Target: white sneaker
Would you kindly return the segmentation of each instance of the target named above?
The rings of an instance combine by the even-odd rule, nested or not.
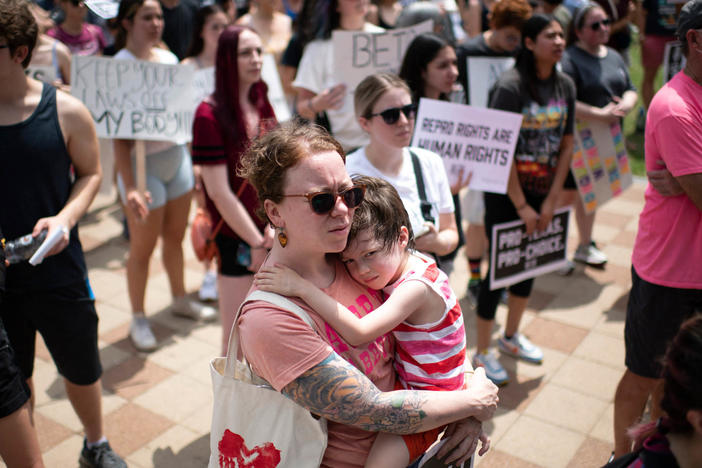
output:
[[[588,245],[579,245],[574,255],[574,260],[595,267],[602,267],[608,260],[607,256],[602,251],[598,249],[595,243],[593,241]]]
[[[567,276],[571,275],[574,271],[576,267],[573,261],[569,260],[566,260],[566,265],[560,268],[557,272],[560,276]]]
[[[543,360],[543,352],[539,347],[535,345],[521,333],[516,333],[508,340],[503,333],[498,340],[498,346],[501,351],[514,356],[533,363],[541,364]]]
[[[198,296],[201,301],[217,301],[218,297],[217,284],[217,274],[213,271],[207,271],[204,276],[202,284],[198,292]]]
[[[131,341],[137,350],[146,352],[155,350],[157,347],[157,341],[152,331],[148,320],[143,316],[135,316],[131,322],[129,334]]]
[[[217,311],[213,307],[189,300],[185,297],[174,299],[171,310],[174,315],[188,318],[193,320],[210,321],[217,319]]]
[[[497,386],[502,386],[508,383],[509,377],[506,371],[500,363],[493,348],[484,352],[480,352],[475,355],[473,361],[473,368],[483,367],[488,378]]]

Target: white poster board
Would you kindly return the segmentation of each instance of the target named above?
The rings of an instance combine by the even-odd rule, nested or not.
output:
[[[193,86],[195,71],[192,65],[170,65],[134,60],[118,60],[111,58],[74,56],[71,71],[71,93],[83,102],[91,113],[99,137],[147,140],[165,140],[181,143],[191,140],[193,115],[197,105]]]
[[[37,66],[29,65],[25,70],[25,75],[48,84],[53,84],[58,78],[56,73],[56,69],[52,66]]]
[[[409,27],[390,30],[383,32],[343,31],[337,30],[333,31],[332,36],[335,77],[337,83],[345,83],[351,93],[367,75],[383,72],[398,73],[407,48],[414,38],[419,34],[433,31],[433,20],[428,20]]]
[[[275,59],[272,54],[264,54],[261,73],[262,79],[268,86],[268,98],[274,110],[278,122],[284,122],[291,119],[292,115],[283,89]]]
[[[119,1],[111,0],[85,0],[86,6],[97,15],[105,19],[110,19],[116,17],[118,13],[119,5]]]
[[[520,220],[494,225],[491,234],[491,251],[490,286],[492,290],[504,287],[563,268],[566,264],[566,260],[570,208],[565,208],[556,211],[552,220],[544,231],[535,232],[527,236],[524,222]]]
[[[213,92],[215,88],[215,67],[207,67],[195,71],[193,84],[194,90],[194,99],[198,104]]]
[[[461,171],[464,177],[473,173],[469,187],[472,189],[498,193],[506,193],[508,179],[523,115],[499,110],[481,108],[443,101],[421,98],[413,137],[412,145],[435,152],[442,157],[450,184],[454,185],[458,182]]]
[[[686,66],[686,59],[683,54],[682,45],[679,41],[674,41],[666,43],[664,51],[663,68],[663,83],[667,82]]]
[[[592,213],[607,201],[617,196],[632,184],[632,174],[628,159],[621,127],[619,123],[609,124],[576,120],[576,128],[574,142],[574,151],[571,161],[571,169],[586,212]]]
[[[477,107],[488,107],[488,96],[489,92],[503,72],[513,67],[515,63],[515,59],[511,57],[467,57],[467,79],[468,83],[470,104]]]

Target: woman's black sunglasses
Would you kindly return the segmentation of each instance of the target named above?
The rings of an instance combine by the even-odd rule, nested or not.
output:
[[[384,122],[389,125],[393,125],[399,120],[400,116],[400,112],[402,112],[408,120],[414,118],[418,107],[414,104],[409,104],[401,107],[390,108],[378,113],[370,114],[368,118],[371,118],[377,116],[381,116]]]
[[[356,208],[363,200],[366,188],[365,185],[355,185],[347,189],[342,190],[338,192],[326,191],[315,192],[303,194],[297,194],[283,195],[283,197],[305,197],[309,202],[311,207],[314,212],[321,215],[329,213],[335,207],[337,198],[340,197],[344,203],[349,209]]]
[[[601,26],[608,26],[612,24],[612,20],[608,18],[600,21],[595,22],[589,25],[589,29],[590,27],[593,31],[597,31],[599,30]]]

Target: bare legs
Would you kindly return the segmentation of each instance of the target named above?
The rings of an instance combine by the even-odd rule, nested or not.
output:
[[[44,468],[41,452],[34,427],[32,419],[30,402],[28,401],[21,408],[9,415],[0,419],[0,455],[9,468]]]
[[[662,391],[661,380],[639,376],[627,369],[619,382],[615,395],[614,408],[614,428],[615,458],[630,452],[632,448],[632,443],[627,434],[627,430],[639,421],[644,411],[648,398],[652,395],[651,415],[652,419],[656,419],[661,415],[660,402]]]

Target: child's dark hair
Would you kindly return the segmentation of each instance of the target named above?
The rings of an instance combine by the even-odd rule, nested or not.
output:
[[[374,239],[380,241],[385,252],[390,251],[397,242],[403,225],[407,228],[409,235],[408,249],[414,249],[414,238],[409,217],[402,201],[396,189],[388,182],[379,178],[364,176],[353,176],[354,184],[361,184],[366,186],[364,199],[355,212],[348,238],[347,246],[363,231],[370,230]]]
[[[664,386],[661,407],[666,415],[657,422],[645,423],[631,429],[628,434],[634,439],[636,448],[640,447],[644,440],[653,432],[688,434],[695,430],[686,417],[689,410],[702,410],[702,314],[698,314],[684,322],[669,346],[664,359],[662,375]]]

